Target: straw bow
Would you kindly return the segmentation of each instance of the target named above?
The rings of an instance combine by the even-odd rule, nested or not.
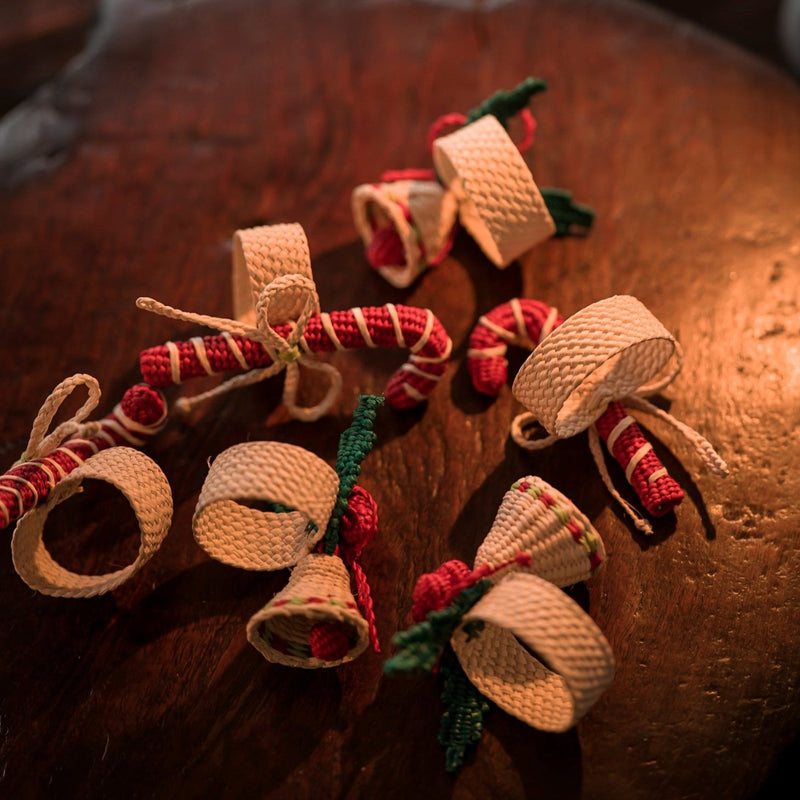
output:
[[[328,413],[341,389],[343,377],[333,365],[312,360],[305,354],[303,336],[307,323],[318,305],[318,297],[314,281],[301,274],[293,273],[276,277],[260,291],[256,304],[256,327],[235,320],[193,313],[174,308],[147,297],[139,297],[136,307],[173,319],[192,322],[214,328],[224,334],[243,336],[263,346],[272,360],[271,366],[258,370],[253,370],[232,378],[210,390],[189,398],[181,398],[175,405],[180,410],[188,410],[204,400],[243,386],[252,385],[286,370],[283,398],[291,417],[305,421],[314,421]],[[309,407],[297,406],[296,397],[300,378],[299,364],[324,373],[329,377],[329,386],[324,398],[318,403]],[[303,307],[288,336],[283,339],[271,325],[269,314],[270,304],[280,299],[290,298],[303,300]]]

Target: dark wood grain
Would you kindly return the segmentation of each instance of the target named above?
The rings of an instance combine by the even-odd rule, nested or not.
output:
[[[115,3],[83,64],[58,79],[49,96],[16,114],[17,137],[0,152],[4,182],[0,220],[4,292],[0,330],[8,343],[0,408],[3,468],[18,457],[39,404],[60,379],[80,370],[96,375],[104,389],[103,414],[136,378],[139,349],[198,331],[134,309],[139,294],[209,314],[229,315],[230,235],[253,223],[300,221],[308,235],[324,310],[392,301],[432,307],[455,340],[454,364],[424,410],[379,413],[377,446],[364,465],[363,484],[378,500],[382,531],[364,555],[385,654],[394,631],[407,625],[414,579],[450,557],[471,560],[507,487],[522,474],[537,473],[571,497],[596,524],[610,553],[606,570],[577,595],[609,638],[619,666],[615,682],[577,729],[558,736],[535,731],[495,709],[475,756],[455,779],[446,775],[436,737],[438,688],[435,678],[385,679],[375,653],[335,670],[302,671],[267,664],[245,640],[244,622],[285,584],[286,574],[248,573],[213,562],[193,543],[190,520],[210,457],[240,441],[267,439],[301,444],[330,462],[359,392],[378,391],[404,357],[391,351],[336,356],[346,387],[333,415],[312,425],[291,421],[280,401],[280,378],[213,401],[171,424],[147,449],[170,479],[175,501],[174,525],[162,549],[138,576],[111,595],[81,602],[36,596],[15,576],[9,554],[0,559],[0,793],[7,797],[158,798],[170,797],[745,798],[754,797],[779,753],[800,731],[800,577],[797,451],[800,339],[800,96],[795,85],[772,69],[625,3],[554,2],[462,10],[438,4],[299,2]],[[536,455],[519,452],[506,436],[516,406],[508,389],[493,403],[472,393],[464,362],[467,337],[479,314],[517,294],[546,300],[567,314],[613,293],[634,293],[679,337],[686,353],[684,372],[666,394],[673,414],[706,434],[733,471],[725,482],[706,473],[686,446],[658,425],[659,453],[690,495],[649,541],[636,534],[601,485],[582,435]],[[350,218],[349,191],[387,168],[425,165],[424,132],[438,113],[467,108],[530,73],[548,78],[550,90],[534,102],[540,133],[528,160],[540,185],[564,185],[599,212],[588,238],[547,242],[501,273],[461,234],[451,257],[407,291],[393,290],[367,267]],[[51,516],[48,539],[68,565],[100,570],[133,554],[133,525],[114,493],[87,492]],[[38,149],[28,145],[45,112],[49,121]]]

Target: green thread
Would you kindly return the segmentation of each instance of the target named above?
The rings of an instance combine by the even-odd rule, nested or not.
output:
[[[384,397],[371,395],[361,395],[351,424],[340,437],[335,468],[340,481],[338,493],[332,514],[323,538],[323,553],[333,555],[338,544],[342,517],[348,506],[348,498],[361,472],[361,463],[371,450],[377,437],[373,430],[374,421],[379,407],[384,401]]]
[[[301,358],[303,354],[298,344],[287,350],[280,350],[275,353],[278,360],[284,363],[292,363]]]
[[[590,207],[573,201],[571,193],[566,190],[558,188],[542,188],[541,193],[550,214],[556,226],[556,236],[566,236],[573,232],[573,226],[583,230],[579,232],[586,232],[593,224],[595,217],[595,211]]]
[[[533,95],[546,90],[547,85],[544,79],[529,77],[510,90],[501,90],[492,95],[467,114],[465,125],[473,122],[482,117],[490,114],[496,117],[501,124],[506,127],[508,120],[525,108]]]
[[[446,770],[451,773],[456,772],[463,764],[467,751],[478,743],[482,735],[484,715],[490,710],[490,704],[471,682],[461,666],[451,647],[447,646],[442,656],[439,671],[443,678],[441,701],[444,707],[437,739],[438,743],[446,749]]]
[[[446,647],[453,632],[465,614],[491,587],[491,581],[483,579],[463,590],[451,605],[443,609],[430,612],[425,620],[394,636],[392,642],[400,651],[383,663],[383,669],[388,675],[403,672],[431,672]]]

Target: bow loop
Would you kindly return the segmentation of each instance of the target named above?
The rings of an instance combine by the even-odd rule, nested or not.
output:
[[[66,439],[82,432],[86,427],[82,422],[98,405],[101,394],[98,382],[93,376],[86,374],[77,374],[60,382],[54,389],[42,405],[34,421],[29,439],[20,462],[36,459],[45,455],[60,445]],[[58,410],[69,395],[79,386],[85,386],[88,392],[88,398],[70,419],[60,424],[48,434],[47,432]]]

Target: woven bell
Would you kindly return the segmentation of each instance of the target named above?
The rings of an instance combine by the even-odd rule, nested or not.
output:
[[[289,666],[308,668],[332,667],[353,660],[365,650],[369,641],[368,624],[360,612],[350,587],[350,576],[342,560],[337,556],[310,554],[299,562],[292,572],[287,586],[249,620],[247,627],[248,641],[269,661]]]
[[[354,222],[375,268],[392,286],[406,288],[426,269],[440,260],[449,249],[457,214],[455,197],[435,181],[403,179],[391,182],[360,185],[354,189],[351,200]]]
[[[458,203],[460,221],[494,265],[502,269],[530,248],[554,235],[556,228],[554,221],[524,159],[499,121],[493,115],[486,115],[478,120],[434,141],[433,158],[437,173],[442,181],[453,193]]]
[[[490,531],[477,551],[474,568],[486,565],[497,565],[511,560],[520,552],[531,556],[531,566],[517,569],[535,574],[560,587],[568,586],[585,580],[595,573],[605,558],[604,546],[600,536],[586,516],[566,497],[539,477],[528,476],[515,482],[504,496]]]

